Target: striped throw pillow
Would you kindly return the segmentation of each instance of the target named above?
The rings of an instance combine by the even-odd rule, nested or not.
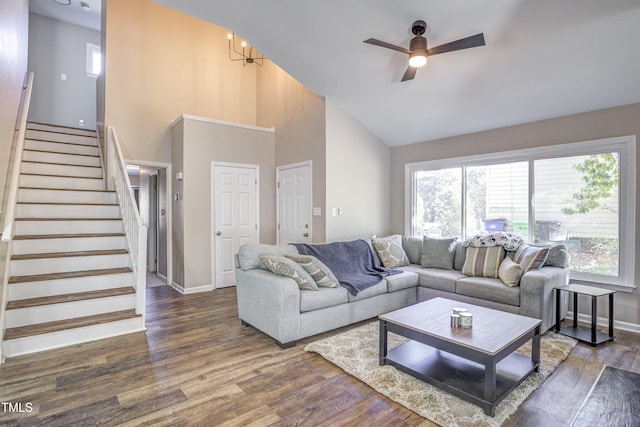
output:
[[[309,274],[319,287],[336,288],[340,286],[336,277],[327,266],[315,257],[311,256],[294,254],[285,254],[286,257],[302,266]]]
[[[531,270],[540,269],[544,265],[549,253],[549,247],[536,247],[524,244],[517,249],[514,257],[514,261],[520,264],[523,269],[523,274]]]
[[[467,250],[465,262],[462,269],[462,273],[468,276],[475,277],[481,277],[498,278],[498,273],[500,265],[506,254],[504,248],[500,246],[495,246],[491,247],[482,247],[478,248],[474,247],[468,247]]]

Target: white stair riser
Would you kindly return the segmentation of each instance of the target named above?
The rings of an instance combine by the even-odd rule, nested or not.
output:
[[[118,249],[127,249],[127,244],[125,236],[114,236],[112,237],[84,237],[62,238],[40,239],[18,240],[13,240],[13,254],[19,254],[52,253],[70,251],[105,250]]]
[[[18,191],[18,202],[49,202],[72,203],[92,203],[117,204],[117,199],[116,194],[112,192],[92,191],[55,190],[45,189],[31,189],[23,188]]]
[[[24,149],[28,150],[32,150],[49,152],[53,153],[72,154],[82,155],[99,156],[99,148],[96,146],[58,142],[45,141],[30,139],[25,139]]]
[[[47,151],[58,153],[85,154],[83,155],[99,155],[99,150],[97,146],[92,146],[68,144],[35,140],[26,140],[25,141],[25,149]]]
[[[134,318],[80,328],[76,328],[50,333],[10,340],[3,342],[3,354],[10,357],[42,351],[71,345],[86,342],[94,341],[145,330],[143,318]]]
[[[15,234],[25,235],[40,234],[59,234],[82,233],[120,233],[124,232],[123,225],[121,220],[94,220],[84,221],[80,220],[62,221],[15,221]]]
[[[50,188],[78,189],[93,190],[100,190],[104,189],[104,184],[102,179],[80,178],[57,177],[20,174],[20,187],[27,187]]]
[[[25,308],[6,310],[6,324],[8,328],[17,327],[35,324],[87,316],[131,309],[135,309],[135,305],[136,301],[135,294],[129,294],[116,296],[64,303]]]
[[[102,178],[102,169],[97,167],[79,166],[74,166],[49,163],[39,163],[23,162],[21,168],[21,173],[31,173],[40,174],[57,175],[78,176],[87,177]]]
[[[57,126],[45,124],[35,123],[28,123],[27,127],[29,131],[30,130],[41,130],[53,132],[58,132],[88,136],[95,138],[96,136],[96,132],[95,130],[75,128],[70,129],[64,128]]]
[[[82,292],[131,286],[135,286],[135,277],[133,273],[127,273],[80,277],[19,283],[8,284],[8,300],[27,299]]]
[[[18,204],[16,208],[16,217],[21,218],[120,218],[119,205],[106,206],[102,205],[59,205],[37,204]]]
[[[23,160],[32,161],[42,161],[46,162],[70,164],[97,166],[101,165],[99,156],[94,156],[74,155],[58,153],[49,153],[25,150],[23,153]]]
[[[26,139],[32,139],[49,141],[68,142],[68,143],[81,144],[92,146],[97,146],[97,138],[89,136],[75,135],[64,133],[50,132],[38,130],[27,129],[26,135]]]
[[[129,267],[131,266],[130,255],[126,254],[103,255],[54,258],[49,258],[22,260],[12,260],[10,264],[11,272],[11,276],[20,276],[41,274],[60,273],[72,271],[78,271],[99,269]]]

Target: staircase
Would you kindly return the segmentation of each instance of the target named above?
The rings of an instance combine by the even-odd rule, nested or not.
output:
[[[144,330],[144,317],[136,312],[136,282],[116,192],[105,190],[100,154],[95,131],[30,123],[27,127],[18,188],[9,270],[3,351],[4,356],[12,356]]]

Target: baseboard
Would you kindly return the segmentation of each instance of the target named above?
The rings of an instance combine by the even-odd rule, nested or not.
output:
[[[614,330],[617,329],[635,333],[640,333],[640,324],[633,323],[614,320]],[[583,323],[590,324],[591,322],[591,314],[578,313],[578,321]],[[604,327],[608,328],[609,322],[608,318],[601,317],[597,317],[596,322],[597,326]],[[573,318],[573,312],[568,310],[567,317]]]
[[[192,294],[196,293],[212,291],[214,289],[213,285],[206,285],[195,287],[185,288],[181,285],[174,282],[173,282],[169,285],[177,291],[184,295]]]

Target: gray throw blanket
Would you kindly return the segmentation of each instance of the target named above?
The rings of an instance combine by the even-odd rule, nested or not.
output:
[[[334,274],[342,286],[348,290],[353,296],[357,296],[358,292],[379,283],[384,276],[401,273],[401,270],[386,269],[380,266],[369,244],[364,239],[346,242],[338,242],[321,245],[294,243],[300,254],[315,256],[327,266]]]

